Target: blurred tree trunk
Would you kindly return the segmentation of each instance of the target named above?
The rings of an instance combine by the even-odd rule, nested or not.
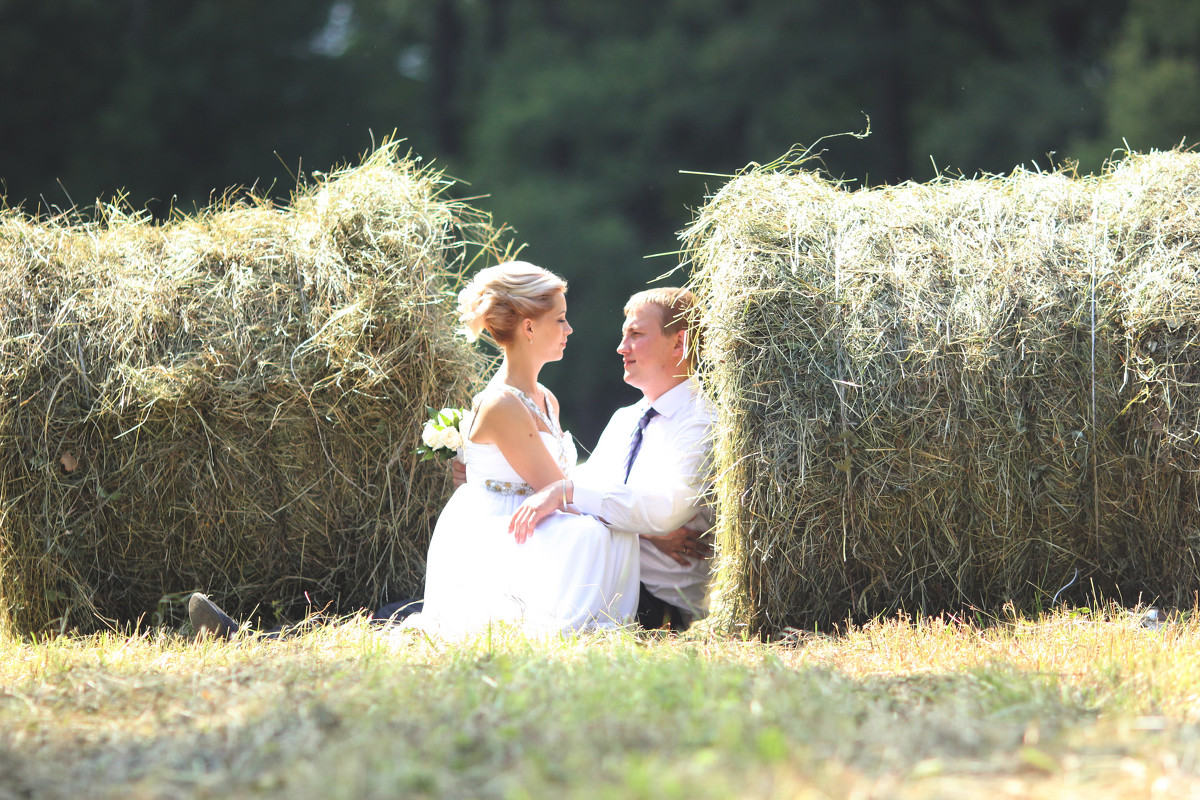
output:
[[[911,156],[912,138],[910,111],[913,99],[907,65],[909,45],[908,28],[908,6],[891,0],[878,0],[877,4],[883,25],[883,35],[879,37],[882,47],[877,68],[877,85],[879,89],[880,133],[885,139],[884,152],[887,182],[898,182],[908,179],[912,174]]]
[[[462,153],[463,145],[462,122],[459,110],[460,67],[463,59],[463,44],[465,28],[456,6],[458,0],[436,0],[430,51],[431,71],[429,88],[431,99],[429,107],[433,120],[433,133],[441,154],[448,157],[456,157]]]
[[[486,4],[485,27],[485,41],[488,52],[494,54],[502,51],[507,41],[508,15],[510,0],[487,0]]]

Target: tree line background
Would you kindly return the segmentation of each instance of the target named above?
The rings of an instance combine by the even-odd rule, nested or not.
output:
[[[621,380],[616,347],[624,299],[679,264],[677,234],[728,174],[842,132],[871,132],[864,138],[832,136],[819,144],[827,173],[863,186],[960,174],[1077,164],[1080,172],[1095,172],[1114,154],[1189,144],[1200,132],[1200,4],[1185,0],[485,0],[192,0],[0,0],[0,186],[8,205],[35,212],[120,198],[161,218],[202,208],[238,186],[286,200],[300,175],[350,163],[393,132],[423,158],[463,182],[455,191],[515,230],[525,257],[567,277],[575,332],[563,363],[546,368],[545,379],[563,401],[564,421],[590,449],[612,409],[637,397]]]

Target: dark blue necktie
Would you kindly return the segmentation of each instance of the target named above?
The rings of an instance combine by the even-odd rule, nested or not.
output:
[[[640,419],[633,434],[630,448],[625,463],[625,477],[624,482],[627,482],[634,462],[637,456],[642,444],[645,429],[652,418],[658,414],[657,410],[650,406]]]

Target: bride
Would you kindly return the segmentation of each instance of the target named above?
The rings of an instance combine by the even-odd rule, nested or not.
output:
[[[510,519],[526,497],[567,475],[578,459],[571,435],[559,428],[559,406],[553,394],[536,380],[544,364],[561,359],[571,328],[566,317],[566,283],[556,275],[526,262],[514,261],[481,270],[458,295],[459,316],[472,342],[485,332],[503,349],[503,363],[462,420],[467,482],[456,490],[438,519],[429,547],[423,611],[409,618],[406,624],[436,631],[447,636],[460,636],[495,622],[511,623],[532,634],[621,625],[635,616],[639,594],[638,537],[612,532],[596,518],[569,513],[565,503],[523,541],[509,532]]]

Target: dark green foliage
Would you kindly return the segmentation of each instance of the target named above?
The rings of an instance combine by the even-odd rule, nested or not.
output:
[[[678,263],[677,256],[644,257],[678,250],[677,233],[724,179],[680,172],[729,173],[834,133],[872,128],[869,138],[828,141],[824,162],[829,173],[871,184],[932,177],[934,170],[1006,172],[1016,165],[1080,157],[1090,171],[1127,136],[1136,149],[1173,144],[1193,132],[1196,12],[1181,1],[1130,6],[1123,0],[1030,2],[925,0],[806,0],[543,1],[539,0],[296,0],[286,3],[10,0],[0,3],[0,176],[10,205],[86,205],[125,191],[131,204],[165,217],[173,205],[191,211],[233,187],[256,184],[260,193],[286,195],[296,183],[293,174],[354,162],[376,140],[396,130],[418,152],[471,184],[457,190],[514,228],[529,257],[571,280],[571,313],[578,331],[566,362],[546,372],[563,402],[566,421],[589,444],[615,404],[629,399],[613,353],[623,299]]]

